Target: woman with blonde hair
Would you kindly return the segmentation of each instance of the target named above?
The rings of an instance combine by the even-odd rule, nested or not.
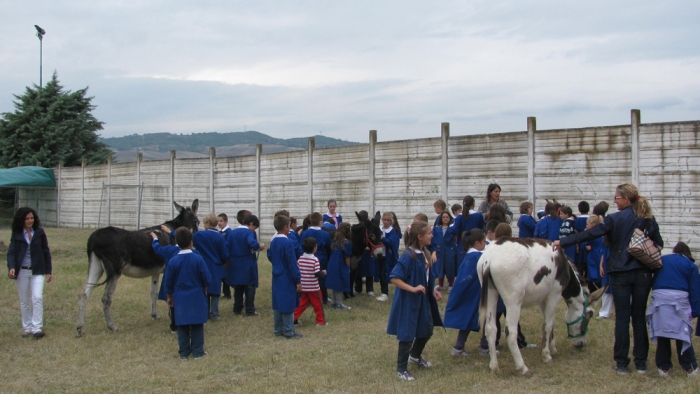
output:
[[[610,255],[607,272],[612,290],[616,316],[615,331],[614,357],[616,364],[616,371],[620,374],[626,374],[630,360],[628,356],[630,344],[629,329],[630,319],[632,323],[634,344],[633,349],[634,363],[639,374],[644,374],[647,368],[646,364],[649,348],[649,339],[645,318],[646,305],[653,281],[653,272],[627,252],[628,246],[635,229],[642,229],[657,246],[663,247],[663,241],[649,203],[645,197],[640,196],[636,186],[628,183],[617,186],[614,197],[618,212],[607,215],[603,222],[583,232],[553,242],[552,246],[554,250],[607,235],[610,249]]]

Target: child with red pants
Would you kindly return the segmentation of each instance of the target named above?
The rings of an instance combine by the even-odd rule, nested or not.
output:
[[[320,271],[320,263],[318,259],[314,254],[317,250],[316,239],[312,237],[308,237],[302,241],[302,248],[304,253],[299,259],[297,263],[301,274],[301,280],[302,290],[299,305],[294,312],[294,320],[296,324],[299,318],[307,308],[310,302],[316,315],[316,326],[327,326],[323,309],[321,295],[321,291],[318,279],[326,276],[326,270]]]

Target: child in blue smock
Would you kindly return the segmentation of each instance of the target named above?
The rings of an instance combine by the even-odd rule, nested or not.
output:
[[[463,214],[455,217],[454,222],[449,228],[445,235],[446,242],[455,242],[457,245],[457,261],[462,262],[466,253],[461,242],[465,233],[475,228],[483,229],[486,224],[483,214],[474,210],[475,205],[475,201],[473,197],[468,195],[463,198]]]
[[[227,243],[228,234],[232,231],[228,224],[228,216],[224,213],[217,214],[219,232],[221,233]],[[224,275],[222,278],[222,294],[224,298],[228,299],[232,299],[231,292],[231,286],[226,282],[227,276],[227,268],[225,267],[224,271]]]
[[[329,259],[326,277],[326,287],[331,290],[331,300],[330,305],[332,309],[349,310],[352,308],[343,303],[344,299],[344,293],[349,293],[351,289],[350,276],[350,258],[352,254],[352,245],[350,241],[351,235],[351,225],[346,222],[340,224],[335,234],[331,249],[331,254]]]
[[[587,268],[586,272],[590,290],[595,291],[602,286],[600,272],[600,265],[605,252],[604,239],[601,237],[590,241],[584,242],[580,244],[580,249],[585,252]],[[601,216],[594,215],[588,217],[586,227],[582,230],[584,231],[594,227],[602,222]]]
[[[573,216],[573,212],[571,208],[567,206],[563,206],[560,210],[560,217],[561,221],[559,233],[559,240],[575,234],[576,232],[574,227],[574,223],[575,217]],[[564,252],[569,258],[572,263],[574,263],[576,258],[576,246],[575,244],[568,247],[564,248]],[[585,271],[586,267],[582,265],[581,267],[577,267],[579,272],[585,277],[586,275]]]
[[[207,298],[207,288],[212,284],[209,271],[203,258],[192,252],[193,244],[193,235],[187,228],[181,227],[175,230],[175,239],[181,251],[171,259],[166,267],[165,280],[165,287],[168,305],[175,309],[175,323],[177,327],[180,359],[185,359],[191,354],[197,359],[207,354],[204,350],[204,335],[203,324],[207,322],[208,317]]]
[[[299,294],[302,290],[301,279],[293,244],[286,236],[290,230],[288,216],[281,215],[274,218],[273,222],[277,233],[273,237],[267,252],[267,256],[272,266],[272,306],[274,317],[274,336],[283,336],[288,339],[301,338],[301,334],[294,332],[294,312],[299,302]]]
[[[396,287],[387,327],[387,334],[396,335],[399,342],[397,364],[398,377],[403,380],[415,380],[408,370],[408,363],[415,364],[422,368],[428,368],[433,365],[422,357],[422,353],[433,332],[433,326],[443,326],[437,303],[443,296],[433,288],[435,278],[431,271],[431,259],[426,247],[430,245],[432,238],[432,226],[422,221],[415,221],[407,232],[405,240],[407,247],[390,274],[391,281]]]
[[[244,307],[246,316],[258,316],[259,314],[256,310],[254,302],[258,285],[258,268],[256,256],[256,252],[264,250],[265,245],[258,242],[255,231],[260,225],[259,219],[254,215],[248,215],[238,227],[230,232],[227,241],[227,245],[230,256],[227,276],[228,278],[228,283],[234,287],[234,296],[233,315],[242,315]]]
[[[451,215],[446,211],[440,215],[440,225],[433,228],[433,249],[436,253],[437,259],[436,263],[432,267],[433,272],[438,281],[437,290],[441,291],[444,284],[444,277],[447,277],[449,286],[452,287],[459,268],[458,266],[456,253],[457,249],[456,241],[453,236],[448,242],[445,236],[450,226],[453,222]]]
[[[389,275],[396,264],[399,256],[398,253],[401,236],[400,229],[394,212],[389,211],[385,211],[382,217],[382,232],[381,241],[384,247],[384,262],[377,258],[377,274],[380,284],[381,295],[376,298],[379,302],[384,302],[388,301],[388,291]]]
[[[535,237],[545,239],[552,241],[559,240],[560,230],[562,222],[560,218],[559,211],[561,205],[557,203],[548,202],[545,207],[545,210],[548,214],[537,223],[535,231]]]
[[[149,234],[153,237],[152,246],[155,253],[163,258],[167,269],[167,265],[172,257],[176,256],[181,251],[178,245],[169,245],[161,246],[159,239],[157,237],[156,233],[152,232]],[[167,302],[167,296],[165,290],[165,275],[163,275],[159,291],[158,298],[159,299]],[[177,333],[177,327],[175,323],[174,312],[174,308],[169,306],[170,328],[173,333]]]
[[[468,246],[466,257],[462,263],[452,291],[448,300],[445,312],[444,327],[458,329],[459,331],[455,344],[451,352],[451,356],[469,356],[468,352],[464,349],[466,341],[471,331],[479,332],[481,328],[479,322],[479,309],[481,289],[476,267],[486,244],[486,237],[482,230],[474,229],[469,232],[467,237],[464,241]]]
[[[536,220],[532,216],[534,207],[533,203],[529,202],[523,202],[520,206],[520,216],[517,225],[519,230],[518,238],[533,238],[535,233],[535,229],[537,224]]]

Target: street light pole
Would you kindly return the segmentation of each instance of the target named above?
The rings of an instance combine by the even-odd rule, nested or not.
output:
[[[37,25],[34,25],[37,31],[37,37],[39,38],[40,42],[40,88],[42,87],[43,63],[43,37],[46,33],[44,29],[43,29]]]

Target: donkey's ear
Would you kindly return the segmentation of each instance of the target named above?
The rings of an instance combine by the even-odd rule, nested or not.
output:
[[[177,203],[178,202],[173,202],[174,206],[179,214],[180,213],[185,209],[185,208]]]
[[[195,199],[192,204],[192,207],[191,207],[193,214],[196,214],[199,206],[199,200],[197,199]]]
[[[377,211],[375,215],[375,219],[379,222],[381,222],[381,216],[380,211]]]
[[[607,283],[604,287],[597,290],[589,296],[589,304],[591,304],[601,298],[603,294],[604,294],[608,287]]]
[[[358,220],[358,221],[362,222],[362,219],[357,211],[355,211],[355,214]]]

